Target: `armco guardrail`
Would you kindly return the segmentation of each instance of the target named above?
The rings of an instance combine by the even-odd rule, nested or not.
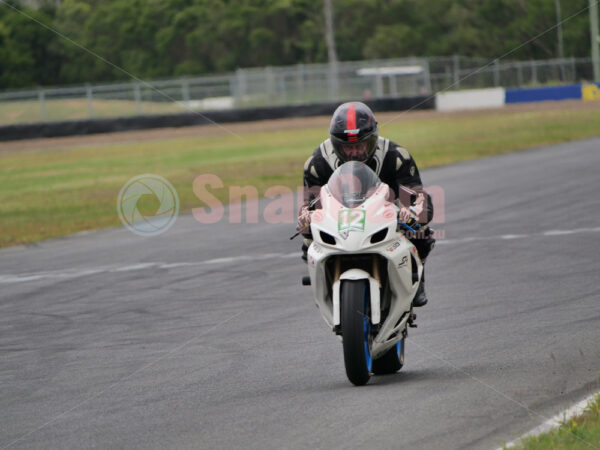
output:
[[[0,141],[80,135],[159,128],[193,126],[209,124],[213,122],[224,123],[324,115],[331,115],[340,102],[328,102],[309,105],[269,107],[229,110],[211,111],[200,114],[189,113],[130,117],[120,118],[70,121],[47,123],[8,125],[0,127]],[[375,112],[390,111],[400,111],[412,109],[433,109],[435,104],[435,98],[424,96],[375,99],[366,102]]]

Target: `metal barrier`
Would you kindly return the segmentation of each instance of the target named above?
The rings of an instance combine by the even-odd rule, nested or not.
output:
[[[455,56],[435,58],[410,58],[348,62],[340,62],[335,65],[319,64],[243,69],[224,75],[153,81],[45,88],[0,93],[0,125],[134,116],[175,114],[190,111],[208,111],[273,106],[300,105],[329,101],[427,95],[444,90],[469,89],[502,86],[508,88],[574,83],[592,78],[592,64],[590,59],[560,59],[540,61],[501,62]]]

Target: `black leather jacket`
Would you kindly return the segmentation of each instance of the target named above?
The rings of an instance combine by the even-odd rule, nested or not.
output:
[[[380,136],[375,154],[366,164],[377,173],[382,182],[390,186],[398,203],[408,207],[409,201],[399,188],[401,186],[407,187],[419,193],[425,194],[426,207],[419,217],[419,222],[424,225],[430,222],[433,217],[433,204],[429,195],[425,192],[416,163],[407,150],[395,143]],[[306,208],[313,209],[310,204],[319,196],[320,187],[327,183],[334,171],[341,163],[334,152],[330,141],[326,140],[318,147],[304,165],[304,199],[301,211]]]

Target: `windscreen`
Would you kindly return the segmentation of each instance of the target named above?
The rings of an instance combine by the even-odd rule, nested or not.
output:
[[[342,165],[333,173],[328,182],[328,188],[332,196],[346,207],[353,208],[361,205],[369,197],[374,193],[381,182],[375,172],[362,162],[356,161],[351,161]]]

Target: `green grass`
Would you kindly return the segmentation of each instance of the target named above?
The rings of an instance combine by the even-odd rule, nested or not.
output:
[[[36,149],[3,151],[0,143],[0,247],[32,242],[82,231],[120,225],[116,212],[116,198],[123,184],[134,176],[145,173],[155,173],[168,179],[176,188],[180,198],[182,212],[205,205],[193,193],[193,179],[200,174],[213,173],[222,179],[226,188],[211,191],[224,202],[228,200],[228,185],[255,185],[261,194],[271,185],[282,185],[292,188],[300,187],[303,163],[327,134],[328,120],[324,118],[322,126],[272,132],[250,131],[234,136],[224,133],[220,137],[177,138],[126,144],[121,143],[48,150]],[[500,110],[496,113],[451,116],[437,115],[426,119],[404,113],[399,120],[381,126],[381,134],[406,146],[411,152],[421,168],[440,165],[527,148],[600,135],[600,108],[579,108],[560,108],[531,111],[512,111]],[[383,116],[379,119],[384,123],[387,119]]]
[[[525,438],[518,447],[510,447],[528,450],[546,450],[550,449],[557,450],[587,450],[600,447],[600,396],[598,396],[588,407],[585,413],[581,416],[568,421],[552,432],[546,433],[536,437]]]
[[[68,100],[63,99],[59,100],[45,100],[45,121],[55,121],[88,119],[90,115],[90,106],[87,99],[74,99]],[[20,102],[0,102],[0,125],[4,125],[20,123],[32,123],[44,121],[39,101],[22,101]],[[137,103],[132,100],[107,100],[95,99],[92,103],[93,117],[100,118],[137,115]],[[142,114],[159,114],[180,113],[185,111],[184,107],[170,102],[141,102]]]

